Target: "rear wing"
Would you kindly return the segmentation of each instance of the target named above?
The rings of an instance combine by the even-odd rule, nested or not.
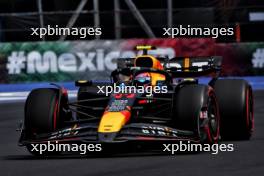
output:
[[[180,57],[170,58],[172,59],[162,57],[158,58],[156,58],[160,61],[164,68],[164,71],[168,72],[173,77],[195,77],[212,75],[212,73],[214,77],[218,77],[220,73],[221,69],[222,61],[222,57],[220,56],[212,56],[208,57]],[[136,58],[121,58],[117,59],[117,68],[119,69],[133,67],[134,65],[134,59]]]
[[[221,69],[222,61],[222,57],[220,56],[212,56],[210,57],[177,57],[170,59],[167,61],[165,60],[163,64],[165,70],[170,73],[172,77],[195,77],[212,75],[218,77],[220,73]]]

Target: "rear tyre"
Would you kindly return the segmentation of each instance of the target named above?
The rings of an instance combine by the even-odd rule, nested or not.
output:
[[[253,129],[254,125],[253,104],[253,94],[251,86],[244,80],[234,79],[225,79],[221,80],[216,80],[214,87],[219,104],[221,120],[221,135],[223,139],[234,140],[245,140],[250,139]]]
[[[43,133],[47,133],[52,132],[56,130],[63,125],[63,119],[61,115],[60,117],[60,109],[62,109],[58,106],[62,105],[62,102],[58,102],[60,101],[59,95],[59,91],[58,89],[48,88],[43,88],[39,89],[36,89],[31,92],[28,97],[26,101],[25,108],[25,117],[24,121],[25,127],[25,131],[27,139],[35,139],[36,135]],[[39,153],[37,152],[31,152],[32,146],[28,145],[26,146],[29,152],[35,155],[39,155]]]
[[[178,129],[188,130],[194,132],[195,136],[199,137],[200,141],[203,143],[208,143],[212,144],[214,143],[218,143],[219,139],[219,126],[220,118],[218,109],[218,105],[216,99],[213,89],[208,86],[204,85],[198,85],[194,84],[192,85],[185,85],[177,90],[175,95],[176,95],[175,99],[174,116],[175,124]]]

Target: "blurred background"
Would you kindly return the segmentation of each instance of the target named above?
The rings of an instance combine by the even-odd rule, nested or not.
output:
[[[264,87],[263,77],[264,71],[264,1],[256,0],[187,0],[183,1],[169,0],[0,0],[0,91],[16,91],[22,87],[17,85],[53,82],[60,82],[65,85],[77,79],[108,79],[110,73],[115,67],[115,59],[119,57],[133,57],[138,53],[132,49],[137,44],[150,44],[159,47],[155,54],[166,55],[170,57],[181,56],[205,56],[218,55],[223,57],[223,67],[222,76],[243,77],[251,82],[256,89]],[[176,38],[172,39],[162,35],[164,27],[175,27],[179,25],[190,25],[194,27],[234,27],[234,36],[220,36],[216,39],[201,36]],[[32,28],[46,27],[49,25],[63,27],[98,27],[102,28],[102,36],[88,36],[82,40],[79,36],[46,36],[42,39],[37,36],[31,36]]]
[[[105,175],[110,176],[121,175],[142,175],[146,176],[167,175],[208,175],[220,176],[229,175],[236,176],[251,175],[262,176],[264,172],[263,160],[264,152],[263,120],[264,108],[264,0],[0,0],[0,130],[0,167],[1,175],[36,175],[40,176],[53,175],[85,175],[94,176]],[[158,48],[151,54],[160,55],[166,55],[171,58],[177,56],[223,56],[222,77],[232,77],[246,79],[252,86],[254,90],[254,102],[255,130],[251,141],[227,141],[235,145],[235,152],[222,152],[217,155],[212,155],[208,153],[188,154],[179,154],[171,156],[161,154],[155,155],[144,153],[133,155],[126,155],[108,156],[107,151],[102,155],[78,157],[74,156],[56,157],[41,159],[29,156],[25,149],[16,145],[20,134],[17,130],[24,117],[24,103],[30,91],[35,88],[48,87],[50,82],[54,82],[67,88],[70,99],[76,98],[77,89],[74,85],[74,81],[80,79],[109,80],[110,72],[116,68],[116,58],[133,57],[140,53],[132,49],[137,45],[153,45]],[[215,39],[203,36],[172,38],[163,35],[163,28],[176,27],[180,25],[190,25],[194,27],[234,27],[234,36],[220,36]],[[102,36],[92,36],[82,39],[78,36],[46,36],[42,38],[31,35],[31,28],[47,27],[48,25],[73,28],[90,27],[102,27]],[[203,78],[198,81],[207,82],[208,78]]]
[[[234,42],[238,41],[245,42],[254,42],[263,41],[264,37],[263,33],[264,29],[264,1],[256,0],[188,0],[184,1],[166,0],[71,0],[1,0],[0,5],[0,17],[1,41],[5,42],[14,41],[35,41],[40,40],[37,36],[29,37],[31,32],[30,27],[41,27],[49,25],[65,27],[71,22],[71,27],[97,27],[99,26],[103,28],[103,34],[99,39],[117,39],[140,38],[149,38],[162,37],[162,27],[170,27],[181,24],[207,27],[228,26],[236,28],[236,35],[228,38],[217,38],[221,42]],[[47,41],[60,39],[57,37],[50,36],[44,39]],[[66,40],[75,40],[77,38],[67,37]],[[84,39],[95,39],[93,37]]]

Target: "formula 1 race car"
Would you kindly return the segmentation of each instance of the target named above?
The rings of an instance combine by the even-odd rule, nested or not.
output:
[[[31,143],[43,143],[48,141],[98,143],[117,143],[133,141],[169,141],[173,142],[182,141],[187,141],[212,144],[217,143],[220,139],[250,139],[254,125],[253,114],[253,98],[252,89],[247,81],[239,79],[218,79],[221,68],[221,57],[178,57],[174,58],[158,57],[148,54],[148,50],[156,49],[151,46],[137,46],[136,50],[142,50],[143,54],[133,58],[117,58],[117,69],[112,72],[110,81],[106,82],[83,80],[74,82],[79,88],[76,102],[69,102],[67,92],[64,88],[56,85],[52,88],[41,88],[32,90],[25,103],[25,116],[20,138],[19,145],[27,147],[30,152]],[[211,76],[212,78],[207,85],[200,83],[198,77]]]

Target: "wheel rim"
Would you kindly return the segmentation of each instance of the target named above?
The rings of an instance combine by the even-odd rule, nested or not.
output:
[[[214,95],[215,94],[210,94],[207,105],[206,110],[202,111],[204,114],[206,111],[207,117],[203,117],[202,120],[205,119],[207,119],[207,123],[202,128],[202,129],[204,132],[205,133],[201,133],[205,135],[206,136],[201,136],[201,139],[206,141],[209,143],[217,143],[219,139],[219,123],[220,121],[219,116],[220,118],[219,113],[216,99]]]

